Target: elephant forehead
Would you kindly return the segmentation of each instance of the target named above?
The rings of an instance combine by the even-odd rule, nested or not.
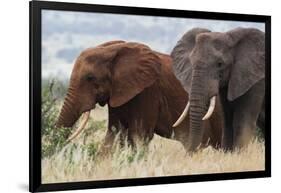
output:
[[[105,48],[91,48],[93,49],[89,49],[85,51],[81,54],[81,59],[86,62],[88,63],[92,63],[106,58],[107,52],[103,49]]]
[[[78,58],[75,63],[74,67],[72,71],[72,76],[80,76],[81,74],[82,73],[86,71],[88,71],[92,68],[91,65],[87,62],[84,61],[86,60],[79,58]]]
[[[189,55],[191,59],[195,57],[199,57],[201,58],[206,56],[210,54],[213,55],[214,50],[212,45],[211,45],[208,43],[201,43],[203,44],[199,43],[201,44],[196,44],[196,45],[190,53],[190,55]]]
[[[212,38],[210,35],[211,31],[210,33],[202,33],[197,35],[195,41],[196,39],[196,45],[201,44],[205,44],[205,43],[210,41]]]
[[[205,33],[199,34],[196,38],[196,43],[198,44],[202,44],[211,43],[209,44],[219,43],[224,44],[228,39],[228,38],[225,33],[217,32],[208,32],[210,33]]]
[[[227,48],[227,43],[226,45],[227,39],[227,38],[223,33],[217,32],[212,32],[210,33],[206,33],[198,35],[196,44],[194,48],[190,54],[190,57],[200,57],[202,60],[202,57],[209,57],[213,58],[217,56],[218,57],[220,57],[223,51]]]
[[[214,47],[203,45],[203,47],[199,46],[193,50],[190,54],[190,60],[193,65],[194,65],[198,64],[203,65],[208,63],[209,64],[216,62],[222,56],[221,52],[214,48]]]

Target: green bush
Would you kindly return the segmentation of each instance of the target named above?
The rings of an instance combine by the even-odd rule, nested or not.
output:
[[[261,128],[257,127],[256,129],[256,133],[255,133],[259,141],[264,141],[264,132]]]
[[[88,155],[91,159],[95,159],[97,155],[98,151],[99,147],[98,149],[98,144],[96,143],[89,143],[91,144],[87,144],[86,147]]]
[[[53,93],[56,92],[62,89],[62,85],[59,81],[51,80],[46,84],[43,84],[42,93],[42,107],[41,112],[42,118],[41,125],[42,153],[42,157],[51,156],[56,150],[57,149],[62,147],[65,142],[67,137],[70,133],[71,132],[71,128],[56,128],[55,125],[57,118],[59,114],[59,100],[57,96]]]
[[[72,130],[72,128],[63,128],[65,127],[59,128],[55,127],[55,124],[59,115],[59,107],[62,102],[63,97],[63,93],[67,92],[65,84],[57,80],[52,79],[50,80],[45,80],[42,85],[42,121],[41,125],[42,147],[42,158],[52,156],[56,152],[60,151],[66,144],[66,141]],[[106,121],[94,121],[90,119],[88,122],[87,127],[84,131],[82,137],[83,142],[82,146],[82,150],[88,152],[88,156],[92,159],[96,157],[98,150],[98,144],[91,142],[87,142],[87,138],[94,135],[95,132],[100,129],[104,129],[106,125]],[[75,145],[71,145],[72,150],[70,151],[72,155],[72,152],[78,147]]]

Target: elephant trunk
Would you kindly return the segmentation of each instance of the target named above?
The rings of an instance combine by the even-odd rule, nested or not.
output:
[[[75,102],[74,102],[76,97],[75,96],[71,89],[69,89],[67,94],[64,100],[64,103],[60,112],[59,117],[56,124],[57,127],[72,127],[79,117],[80,116],[78,108],[76,106]]]
[[[77,100],[79,97],[73,93],[77,93],[70,87],[65,98],[64,103],[59,116],[58,120],[56,124],[57,127],[72,127],[82,114],[83,114],[81,123],[79,127],[69,136],[66,142],[69,142],[79,135],[85,127],[90,115],[91,108],[95,107],[95,100],[91,103],[88,105],[81,105],[82,103],[78,100]]]
[[[207,106],[209,99],[207,92],[206,83],[205,81],[202,81],[206,75],[203,71],[197,70],[199,71],[193,71],[192,80],[191,90],[190,95],[190,123],[189,144],[189,150],[191,151],[195,151],[199,146],[202,140],[203,136],[203,123],[202,119],[206,113],[207,109]]]

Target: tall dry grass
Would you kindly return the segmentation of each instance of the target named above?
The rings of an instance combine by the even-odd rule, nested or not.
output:
[[[265,153],[264,142],[255,139],[245,148],[239,151],[228,153],[208,147],[199,151],[192,155],[187,155],[182,145],[176,141],[163,138],[156,135],[149,145],[148,149],[139,146],[135,152],[127,146],[120,148],[117,144],[112,155],[106,157],[102,156],[97,153],[102,143],[106,130],[105,128],[93,129],[89,136],[86,131],[71,143],[62,148],[53,155],[42,160],[42,183],[49,183],[97,180],[159,176],[168,176],[213,173],[247,171],[264,170],[265,160]],[[100,108],[93,114],[93,119],[100,121],[106,119],[106,108]]]

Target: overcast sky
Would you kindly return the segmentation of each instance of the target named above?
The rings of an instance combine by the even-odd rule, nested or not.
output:
[[[140,42],[145,44],[155,50],[169,54],[176,43],[186,31],[194,27],[201,27],[210,29],[212,31],[218,31],[222,32],[230,30],[237,27],[254,27],[264,31],[265,27],[264,23],[246,22],[226,21],[195,19],[160,17],[124,15],[116,14],[93,13],[44,10],[42,13],[42,74],[43,78],[53,77],[57,77],[61,79],[69,79],[70,74],[73,66],[74,61],[81,51],[89,47],[93,47],[104,42],[114,40],[120,40]]]

